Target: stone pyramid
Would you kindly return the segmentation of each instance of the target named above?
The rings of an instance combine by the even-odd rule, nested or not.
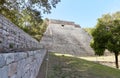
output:
[[[73,22],[66,21],[56,20],[51,19],[50,21],[49,19],[49,24],[45,33],[44,34],[44,35],[41,40],[40,43],[41,44],[51,52],[56,52],[60,53],[73,55],[76,56],[90,56],[94,55],[94,53],[91,47],[90,46],[90,41],[92,38],[87,32],[78,25],[77,25]]]

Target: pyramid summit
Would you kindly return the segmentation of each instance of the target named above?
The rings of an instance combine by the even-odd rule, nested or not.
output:
[[[77,27],[80,27],[80,25],[76,24],[75,23],[71,21],[59,20],[54,19],[50,19],[49,22],[49,24],[56,24],[65,25],[69,25]]]
[[[45,33],[44,34],[40,43],[46,48],[52,52],[56,52],[64,54],[68,54],[76,56],[90,56],[94,54],[92,48],[90,46],[90,41],[92,38],[85,30],[80,27],[80,25],[74,24],[76,23],[70,21],[66,21],[60,20],[50,19],[49,22],[49,24]]]

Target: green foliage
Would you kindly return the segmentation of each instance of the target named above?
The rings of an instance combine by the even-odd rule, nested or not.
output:
[[[85,28],[83,29],[89,33],[89,35],[91,35],[94,29],[95,28]]]
[[[33,37],[39,41],[41,38],[45,30],[46,30],[47,24],[46,20],[43,21],[42,18],[42,14],[47,13],[47,14],[51,13],[51,9],[54,8],[56,8],[56,4],[57,4],[61,1],[59,0],[0,0],[0,14],[4,15],[6,17],[10,20],[16,25],[22,29]]]
[[[39,41],[40,41],[42,37],[44,32],[45,32],[48,25],[47,26],[48,21],[44,20],[42,24],[38,27],[37,26],[36,31],[32,32],[35,33],[33,35],[31,34],[33,37]]]
[[[93,39],[92,43],[91,41],[91,46],[94,50],[96,55],[103,55],[105,50],[106,49],[110,50],[109,51],[114,53],[116,57],[117,57],[120,51],[120,12],[117,12],[111,15],[109,14],[103,15],[100,19],[99,17],[98,22],[95,29],[94,29],[92,33]],[[116,59],[116,63],[118,63],[117,58]],[[115,66],[118,67],[118,65]]]
[[[38,13],[39,16],[41,13],[51,13],[51,9],[54,8],[56,8],[56,4],[57,4],[62,0],[0,0],[0,10],[6,9],[9,10],[16,10],[20,12],[21,11],[26,9],[30,11],[36,10]]]
[[[36,26],[35,24],[31,26],[25,26],[21,27],[25,32],[29,34],[34,38],[39,41],[40,41],[42,37],[44,32],[45,32],[48,25],[47,26],[48,21],[46,20],[42,20],[44,21],[40,23],[38,22]]]

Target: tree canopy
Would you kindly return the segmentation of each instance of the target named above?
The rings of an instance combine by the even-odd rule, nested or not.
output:
[[[36,10],[40,13],[38,14],[41,14],[41,12],[46,13],[51,13],[52,6],[54,8],[56,8],[56,4],[57,4],[62,0],[0,0],[0,10],[4,10],[2,9],[6,10],[5,9],[11,10],[15,10],[19,11],[19,12],[23,10],[28,9],[32,11],[32,10]]]
[[[43,22],[42,17],[42,15],[45,13],[49,14],[50,12],[51,14],[51,9],[54,8],[56,8],[56,4],[57,4],[61,1],[59,0],[0,0],[0,14],[4,15],[6,17],[10,20],[16,25],[22,29],[26,32],[28,33],[38,40],[40,40],[40,39],[46,28],[48,19],[47,22],[45,19]]]
[[[96,26],[93,32],[92,31],[93,41],[91,42],[91,46],[94,50],[96,55],[103,55],[106,49],[115,54],[116,63],[116,67],[119,68],[118,63],[118,56],[120,52],[120,12],[117,12],[113,14],[106,14],[104,15],[100,18],[99,18]]]
[[[61,1],[59,0],[0,0],[0,13],[4,15],[8,18],[12,20],[12,21],[16,20],[18,20],[14,18],[18,18],[22,16],[23,15],[24,15],[23,11],[27,13],[27,14],[31,14],[33,18],[34,15],[34,18],[39,18],[37,17],[41,18],[42,16],[42,14],[47,13],[47,14],[51,13],[51,9],[54,8],[56,8],[56,4],[57,4]]]
[[[89,35],[91,35],[93,30],[95,29],[93,28],[84,28],[84,30],[88,32]]]

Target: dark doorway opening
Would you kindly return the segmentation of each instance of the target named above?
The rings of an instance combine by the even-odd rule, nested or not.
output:
[[[64,25],[60,25],[63,27],[64,27]]]

